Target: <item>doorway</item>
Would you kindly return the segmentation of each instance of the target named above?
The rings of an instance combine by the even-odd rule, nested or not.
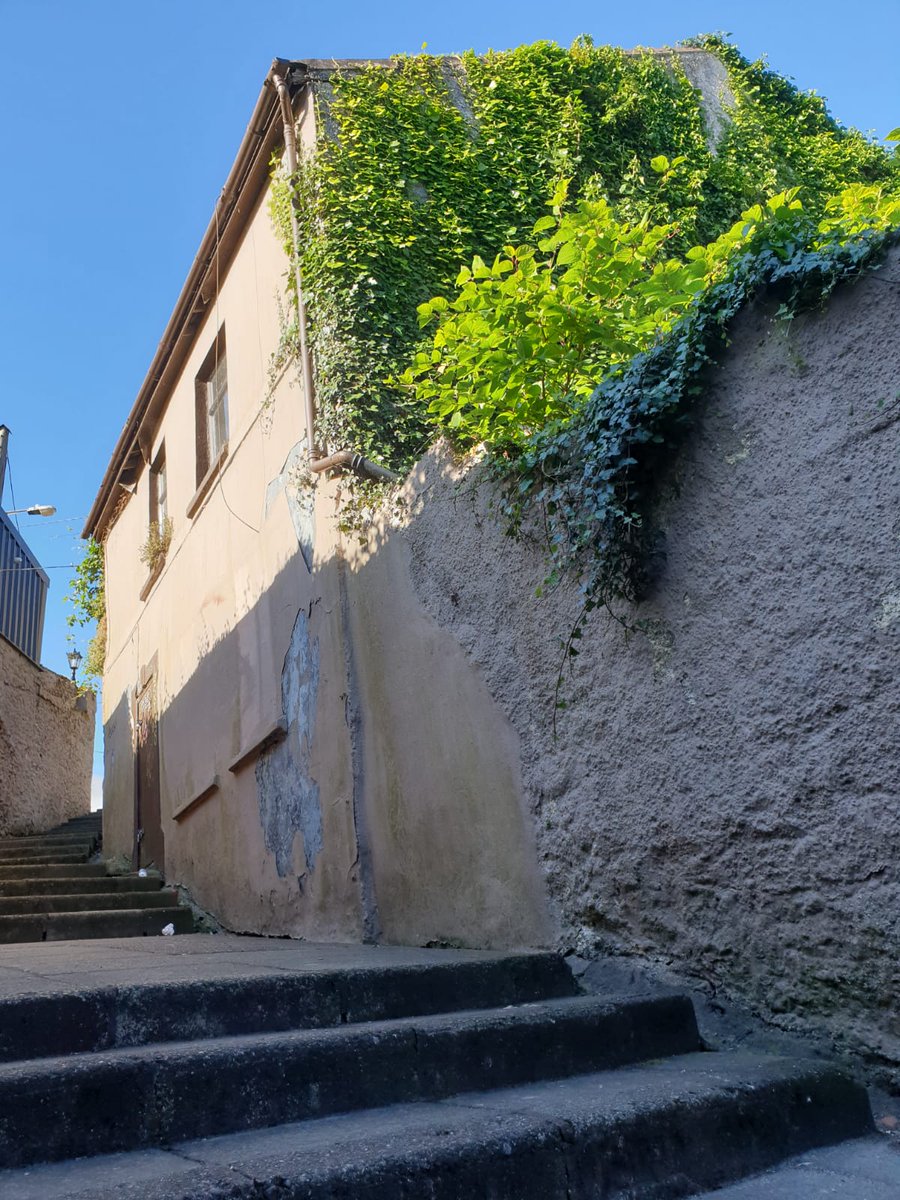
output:
[[[135,820],[135,841],[134,862],[137,867],[153,867],[164,874],[164,839],[161,816],[159,741],[155,672],[152,668],[142,674],[142,682],[136,698]]]

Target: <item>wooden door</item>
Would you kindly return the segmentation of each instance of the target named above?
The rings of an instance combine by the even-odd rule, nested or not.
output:
[[[135,858],[139,866],[154,867],[164,873],[164,839],[161,819],[159,745],[155,677],[151,674],[145,681],[136,701],[136,832],[137,845]]]

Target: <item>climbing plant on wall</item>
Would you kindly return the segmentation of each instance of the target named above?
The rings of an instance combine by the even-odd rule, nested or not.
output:
[[[779,297],[782,313],[792,314],[875,262],[900,225],[900,157],[833,121],[820,97],[800,91],[760,62],[751,63],[719,36],[695,42],[725,65],[733,102],[712,147],[699,97],[674,55],[630,54],[581,39],[568,50],[546,43],[452,61],[418,56],[335,76],[319,97],[319,148],[292,180],[276,173],[272,210],[290,253],[289,204],[296,205],[303,225],[301,263],[307,286],[320,412],[319,437],[331,450],[348,445],[398,469],[407,467],[441,428],[465,444],[486,446],[503,480],[510,528],[515,532],[528,512],[541,511],[551,559],[550,580],[572,569],[581,581],[584,604],[565,651],[574,656],[590,611],[642,596],[654,534],[648,518],[655,478],[682,434],[706,367],[726,338],[728,323],[747,299],[766,287]],[[287,326],[281,351],[291,355],[293,331]]]
[[[103,671],[106,647],[106,626],[104,552],[101,544],[90,538],[87,542],[84,554],[69,585],[69,591],[66,599],[73,607],[67,618],[67,624],[72,628],[96,624],[95,632],[90,641],[82,670],[84,679],[88,681],[99,678]]]
[[[800,185],[807,212],[820,216],[827,195],[850,183],[882,183],[897,177],[897,158],[830,119],[820,98],[803,93],[760,63],[751,64],[720,37],[705,37],[695,44],[722,58],[736,104],[715,153],[708,144],[699,98],[674,55],[630,54],[580,38],[569,50],[544,42],[500,52],[444,60],[423,54],[333,75],[317,92],[319,149],[290,180],[276,170],[272,212],[290,254],[289,203],[295,203],[301,219],[301,259],[308,299],[319,408],[319,441],[331,450],[349,446],[398,469],[408,466],[433,436],[435,423],[422,396],[399,381],[417,350],[431,342],[416,318],[418,305],[452,289],[461,264],[476,255],[491,264],[499,251],[528,237],[560,178],[570,179],[569,198],[607,199],[617,220],[670,226],[668,248],[681,252],[723,234],[746,208],[785,188]],[[279,361],[295,354],[295,330],[287,320]],[[651,165],[664,156],[669,166],[662,172]]]

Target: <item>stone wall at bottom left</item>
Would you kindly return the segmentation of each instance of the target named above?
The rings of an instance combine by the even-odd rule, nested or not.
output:
[[[75,683],[36,664],[0,635],[0,836],[42,832],[90,810],[93,741],[96,702],[92,693],[80,694]]]

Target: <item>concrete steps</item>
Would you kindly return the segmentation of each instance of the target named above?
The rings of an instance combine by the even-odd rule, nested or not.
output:
[[[99,814],[76,819],[45,834],[0,839],[0,944],[92,938],[156,936],[170,923],[177,934],[193,932],[193,921],[189,910],[179,906],[176,892],[163,890],[160,876],[107,876],[105,863],[88,861],[100,847],[101,819]]]
[[[728,1184],[810,1148],[870,1133],[871,1118],[864,1090],[827,1064],[702,1052],[692,1005],[685,997],[581,996],[563,961],[547,953],[476,957],[430,952],[422,964],[330,967],[319,958],[310,969],[253,975],[251,964],[271,955],[258,938],[247,953],[248,967],[217,978],[189,978],[181,964],[199,942],[190,938],[168,972],[149,982],[4,996],[0,1003],[0,1197],[171,1200],[230,1197],[326,1200],[666,1200]]]

